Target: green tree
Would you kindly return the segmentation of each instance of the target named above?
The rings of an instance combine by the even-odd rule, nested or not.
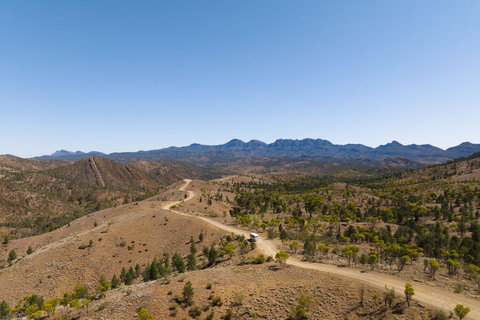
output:
[[[172,263],[175,269],[180,273],[181,273],[185,272],[186,268],[185,264],[182,257],[177,253],[175,253],[172,258]]]
[[[9,253],[8,257],[8,261],[13,261],[17,259],[17,255],[14,249],[12,249]]]
[[[192,242],[192,244],[190,246],[190,253],[194,255],[197,253],[197,249],[194,242]]]
[[[228,243],[230,244],[227,244],[224,250],[225,253],[229,255],[230,259],[232,258],[232,257],[235,253],[236,252],[234,248],[234,244],[232,243]]]
[[[60,299],[56,298],[51,300],[50,300],[46,302],[45,303],[42,308],[42,310],[48,314],[49,316],[53,314],[58,304]]]
[[[399,272],[401,272],[404,268],[406,264],[410,259],[409,256],[405,256],[407,255],[399,257]]]
[[[459,317],[460,320],[464,318],[470,311],[470,308],[464,306],[460,304],[458,304],[454,309],[455,314]]]
[[[82,285],[77,285],[76,287],[75,285],[74,291],[72,294],[72,298],[84,298],[88,296],[88,288]]]
[[[3,300],[0,305],[0,317],[5,320],[8,319],[8,318],[10,314],[10,308],[8,304],[5,300]]]
[[[111,288],[114,289],[118,287],[120,283],[120,281],[115,274],[114,274],[111,281]]]
[[[429,260],[430,274],[432,276],[432,280],[435,280],[435,274],[439,269],[440,267],[438,263],[435,259],[430,259],[432,260]]]
[[[295,255],[296,254],[299,247],[299,242],[295,240],[294,242],[293,240],[293,242],[289,244],[290,249],[294,251]]]
[[[413,295],[415,295],[414,290],[411,284],[407,283],[405,285],[405,289],[404,294],[405,292],[406,300],[409,307],[410,305],[410,301]]]
[[[29,255],[34,252],[34,251],[31,246],[29,246],[26,253]]]
[[[126,275],[125,284],[127,285],[131,285],[134,281],[135,277],[135,273],[132,267],[130,267],[130,268]]]
[[[307,311],[312,301],[309,295],[301,294],[301,296],[299,302],[297,306],[291,306],[291,310],[293,314],[294,319],[299,320],[309,319],[310,315]]]
[[[448,259],[446,262],[448,268],[449,274],[450,277],[456,274],[458,270],[461,266],[461,264],[460,262],[456,260]]]
[[[71,300],[69,305],[70,305],[71,308],[78,309],[78,310],[81,309],[82,305],[79,299],[75,299]]]
[[[83,301],[83,306],[86,307],[87,313],[88,315],[89,311],[89,306],[91,301],[89,299],[85,298]]]
[[[68,306],[70,301],[71,301],[71,296],[69,292],[68,291],[64,294],[63,298],[60,299],[60,305],[63,305],[61,306],[67,307]]]
[[[141,268],[139,264],[137,263],[135,267],[135,276],[138,277],[142,274]]]
[[[304,198],[303,200],[304,202],[304,207],[306,212],[309,213],[309,219],[312,219],[312,216],[313,212],[317,211],[317,210],[322,204],[320,200],[317,196],[311,194],[307,194]]]
[[[369,255],[368,260],[371,266],[372,271],[373,270],[375,266],[379,259],[379,253],[376,251],[371,251]]]
[[[300,300],[299,301],[299,305],[303,308],[308,311],[311,304],[313,302],[310,296],[305,294],[301,294]]]
[[[193,287],[190,281],[188,281],[184,286],[183,290],[182,295],[185,301],[188,306],[192,305],[193,301],[194,291]]]
[[[209,265],[211,266],[215,264],[218,258],[218,252],[213,245],[212,245],[209,251],[208,257]]]
[[[197,261],[195,255],[191,253],[187,257],[187,262],[186,266],[187,270],[196,270],[197,266]]]
[[[286,262],[290,256],[289,254],[283,251],[279,251],[275,256],[280,265],[280,266],[284,267],[286,266]]]
[[[141,308],[138,314],[138,320],[151,320],[153,319],[153,315],[149,314],[146,308]]]
[[[125,282],[126,278],[127,271],[126,271],[125,267],[123,267],[120,274],[120,280],[123,282]]]

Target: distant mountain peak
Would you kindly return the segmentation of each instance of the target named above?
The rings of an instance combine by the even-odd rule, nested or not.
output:
[[[56,151],[52,154],[50,155],[53,157],[57,157],[69,155],[74,154],[74,152],[70,151],[69,151],[62,149],[63,150],[58,150]]]

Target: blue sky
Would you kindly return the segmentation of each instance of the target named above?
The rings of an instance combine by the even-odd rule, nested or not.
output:
[[[431,144],[445,148],[467,141],[480,144],[480,2],[476,1],[240,1],[48,1],[16,1],[0,1],[0,153],[28,157],[52,153],[58,149],[111,152],[146,150],[197,143],[222,144],[236,137],[245,141],[256,139],[269,143],[279,138],[322,138],[337,144],[360,143],[373,147],[396,140],[404,144]]]

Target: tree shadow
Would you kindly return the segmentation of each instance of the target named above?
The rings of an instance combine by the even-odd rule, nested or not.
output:
[[[282,268],[276,265],[271,265],[273,266],[269,266],[268,269],[268,270],[273,271],[278,271],[282,269]]]

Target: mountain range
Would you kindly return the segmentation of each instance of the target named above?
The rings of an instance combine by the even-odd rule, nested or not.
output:
[[[374,148],[359,144],[338,145],[322,139],[304,139],[300,140],[286,139],[279,139],[272,143],[268,144],[258,140],[252,140],[248,142],[244,142],[238,139],[234,139],[224,144],[218,145],[204,145],[196,143],[182,147],[172,147],[155,150],[132,152],[122,152],[106,154],[94,151],[86,153],[80,151],[74,152],[63,150],[57,151],[51,155],[37,157],[37,159],[50,159],[75,160],[95,155],[121,162],[128,162],[136,160],[180,160],[194,162],[228,160],[257,157],[281,157],[294,158],[303,156],[337,158],[382,160],[390,158],[405,158],[423,164],[433,164],[468,156],[476,152],[480,152],[480,144],[465,142],[445,150],[428,144],[420,145],[415,144],[405,145],[395,141]]]

